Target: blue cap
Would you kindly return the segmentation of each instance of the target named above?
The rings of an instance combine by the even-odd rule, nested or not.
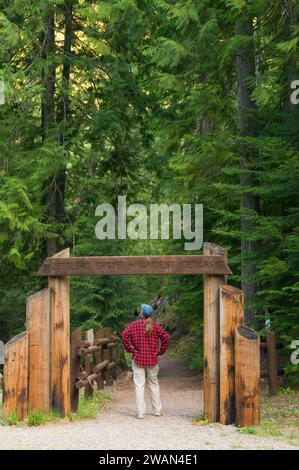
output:
[[[149,317],[153,315],[154,313],[154,311],[151,305],[147,304],[141,304],[141,312],[144,316]]]

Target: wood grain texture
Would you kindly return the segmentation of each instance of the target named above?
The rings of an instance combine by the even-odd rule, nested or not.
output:
[[[204,276],[204,417],[211,422],[218,422],[220,418],[220,408],[219,404],[220,396],[220,389],[219,342],[219,296],[220,286],[225,283],[225,277],[222,275],[215,275],[212,274]],[[226,252],[222,247],[208,243],[204,243],[204,254],[209,256],[214,255],[219,255],[226,263]]]
[[[49,277],[49,286],[51,293],[51,390],[51,407],[59,412],[62,417],[69,415],[70,411],[70,301],[69,278],[63,276],[59,277]],[[66,249],[61,252],[53,256],[59,258],[69,257],[69,249]]]
[[[236,405],[235,410],[235,423],[237,427],[256,426],[260,425],[260,390],[259,386],[260,378],[260,340],[256,332],[247,326],[237,326],[235,332],[235,401]]]
[[[113,385],[113,377],[112,370],[107,368],[108,369],[105,369],[103,373],[105,382],[107,386],[109,386]],[[111,353],[112,349],[110,348],[104,347],[103,350],[103,360],[107,360],[110,364],[112,358],[112,354]],[[110,328],[103,328],[102,330],[104,337],[108,337],[110,338],[112,333],[112,329]]]
[[[105,344],[108,344],[109,340],[109,338],[105,338],[104,331],[103,329],[98,329],[95,334],[95,341],[96,345],[98,343],[97,340],[104,339],[104,340],[108,339],[107,343]],[[95,353],[95,358],[96,364],[99,364],[103,362],[103,344],[101,348],[98,352]],[[96,382],[97,384],[97,389],[99,390],[104,388],[104,379],[103,374],[100,374],[99,377]]]
[[[236,326],[242,325],[244,321],[244,297],[242,291],[234,287],[227,285],[222,285],[220,288],[220,423],[225,425],[234,423],[235,417],[235,330]]]
[[[70,385],[71,407],[71,411],[75,412],[78,410],[79,402],[79,390],[75,385],[80,375],[80,358],[77,354],[78,347],[81,343],[81,331],[79,327],[73,331],[71,341],[71,348],[70,381]]]
[[[26,322],[28,334],[29,360],[28,399],[28,410],[35,412],[40,412],[48,414],[50,410],[50,318],[50,290],[47,288],[29,297],[26,304]]]
[[[93,358],[93,353],[89,355],[85,356],[85,370],[89,377],[92,373],[92,371],[94,363]],[[93,329],[89,329],[86,333],[86,340],[91,344],[93,344],[94,338],[94,334]],[[93,394],[93,390],[89,382],[88,384],[85,388],[84,393],[85,398],[90,398]]]
[[[4,368],[4,381],[3,400],[2,419],[8,419],[12,413],[16,413],[19,419],[23,420],[27,415],[28,379],[28,332],[23,332],[10,340],[4,347],[4,357],[5,361]]]
[[[266,330],[267,357],[268,380],[269,392],[271,396],[277,393],[278,387],[278,369],[277,364],[276,341],[276,336],[274,331]]]
[[[148,275],[158,275],[187,274],[191,275],[200,274],[232,274],[222,255],[216,253],[208,256],[194,255],[152,256],[120,256],[86,257],[73,257],[68,259],[61,257],[46,258],[37,275],[42,276],[59,276],[82,275]]]

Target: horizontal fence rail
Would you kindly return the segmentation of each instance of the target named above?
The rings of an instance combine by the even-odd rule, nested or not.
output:
[[[116,362],[115,353],[116,339],[111,338],[111,328],[105,328],[97,330],[95,334],[92,328],[85,333],[86,338],[82,338],[81,328],[77,328],[72,334],[71,347],[71,407],[72,411],[77,411],[79,404],[79,390],[84,387],[84,395],[86,398],[92,396],[95,390],[103,389],[105,385],[112,385],[113,381],[116,377]]]

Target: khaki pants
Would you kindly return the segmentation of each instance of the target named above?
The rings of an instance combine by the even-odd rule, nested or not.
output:
[[[159,386],[158,377],[159,366],[157,365],[153,367],[140,367],[132,360],[133,378],[135,386],[136,402],[137,413],[139,417],[145,414],[145,402],[144,398],[145,384],[146,376],[148,384],[152,406],[155,414],[159,414],[162,410],[162,406],[160,396],[160,390]]]

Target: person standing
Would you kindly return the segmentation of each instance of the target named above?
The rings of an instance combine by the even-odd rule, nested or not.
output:
[[[145,409],[144,393],[146,378],[149,388],[151,401],[155,416],[162,416],[162,405],[160,395],[160,389],[158,379],[159,366],[158,363],[158,357],[166,352],[169,346],[169,336],[162,326],[153,319],[154,311],[151,305],[145,304],[141,304],[141,318],[129,324],[126,329],[122,332],[121,337],[125,350],[132,354],[132,360],[133,378],[135,386],[135,390],[137,414],[137,418],[144,419]]]

